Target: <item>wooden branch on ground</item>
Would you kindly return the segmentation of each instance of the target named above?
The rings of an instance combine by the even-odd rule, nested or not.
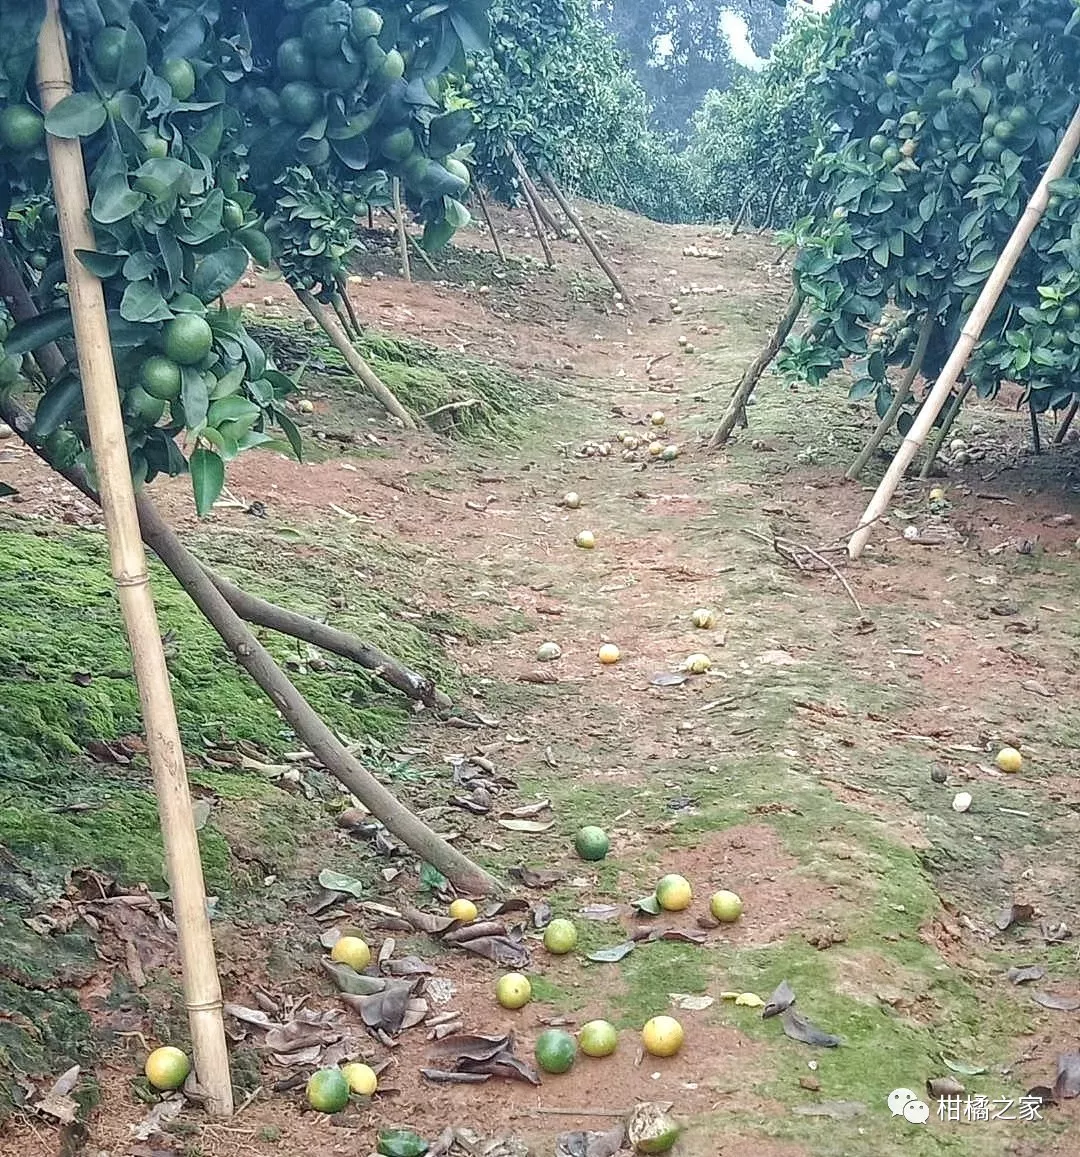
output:
[[[1044,213],[1050,196],[1049,188],[1052,182],[1066,174],[1080,145],[1080,106],[1077,106],[1065,133],[979,295],[953,350],[877,490],[867,506],[859,528],[848,543],[849,556],[854,560],[860,556],[869,538],[871,525],[888,507],[902,478],[952,391],[987,323],[1014,269]]]
[[[386,411],[399,420],[406,429],[414,430],[419,428],[415,420],[393,393],[379,378],[353,345],[345,331],[332,315],[328,313],[308,290],[294,288],[294,293],[311,315],[319,324],[348,366],[362,382],[370,394],[380,402]]]
[[[772,362],[797,321],[805,300],[802,290],[796,286],[792,292],[787,308],[766,345],[744,374],[717,429],[707,447],[707,451],[713,451],[726,443],[759,379]]]
[[[485,198],[479,183],[473,185],[475,195],[492,240],[497,257],[502,264],[506,265],[506,258]]]
[[[877,448],[894,425],[900,411],[912,395],[914,381],[920,370],[937,320],[929,310],[924,317],[912,358],[885,414],[878,423],[870,438],[846,472],[845,479],[851,481],[857,480]]]
[[[399,256],[401,261],[404,278],[407,282],[411,282],[412,278],[409,257],[409,252],[401,196],[400,179],[395,176],[391,178],[391,185],[393,205],[393,215],[396,222],[399,246]]]
[[[742,532],[764,543],[770,544],[778,555],[791,563],[804,573],[813,572],[816,568],[806,565],[800,556],[804,554],[830,572],[837,578],[853,605],[860,618],[860,623],[867,621],[864,610],[847,580],[837,567],[820,552],[804,544],[796,543],[786,538],[775,536],[770,537],[745,526]],[[842,550],[843,546],[831,549]]]
[[[624,284],[601,252],[590,232],[555,181],[550,172],[545,169],[540,172],[541,178],[591,253],[598,265],[621,296],[627,306],[633,306],[634,302]]]

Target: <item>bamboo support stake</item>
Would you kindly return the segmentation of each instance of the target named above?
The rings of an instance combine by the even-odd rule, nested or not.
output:
[[[731,399],[719,426],[707,446],[707,451],[713,451],[726,443],[741,415],[745,415],[746,403],[764,372],[773,361],[801,313],[805,298],[801,289],[795,288],[792,292],[786,312],[779,321],[769,341],[745,373]]]
[[[406,429],[414,430],[418,428],[416,421],[387,386],[379,378],[359,353],[334,315],[328,312],[308,290],[294,289],[297,297],[327,335],[348,366],[358,377],[373,397],[377,399],[387,412],[398,419]]]
[[[607,150],[601,146],[601,153],[609,169],[615,177],[622,190],[623,194],[627,201],[629,207],[636,213],[640,214],[640,209],[628,186],[624,176],[621,170],[617,168]]]
[[[439,276],[439,271],[427,253],[420,244],[412,235],[406,234],[408,244],[412,247],[413,250],[432,274],[437,277]]]
[[[548,208],[537,185],[533,181],[519,154],[514,146],[508,146],[512,162],[523,185],[530,195],[536,207],[541,220],[554,235],[561,241],[566,238],[566,234],[561,224]]]
[[[956,395],[952,400],[940,426],[935,433],[929,445],[927,454],[919,475],[920,480],[927,480],[930,476],[935,461],[953,425],[972,386],[972,382],[969,378],[963,384]]]
[[[475,194],[494,246],[497,257],[502,264],[506,266],[506,258],[499,238],[489,211],[488,204],[478,183],[473,186]]]
[[[914,381],[922,365],[936,322],[934,315],[928,311],[923,320],[913,355],[888,409],[879,422],[870,438],[846,472],[845,479],[851,481],[858,479],[874,452],[894,425],[901,409],[911,396]]]
[[[1033,450],[1036,455],[1041,455],[1042,451],[1042,443],[1040,430],[1038,420],[1038,416],[1033,406],[1029,401],[1029,410],[1032,434]]]
[[[396,222],[399,247],[399,254],[405,280],[410,283],[412,279],[407,236],[401,199],[399,178],[393,177],[391,182],[393,205],[393,214]]]
[[[193,1046],[197,1079],[205,1091],[207,1112],[216,1117],[230,1117],[234,1106],[222,1012],[222,997],[206,903],[205,887],[182,747],[139,526],[101,282],[78,260],[77,251],[97,248],[89,222],[89,197],[80,141],[46,137],[92,451],[97,469],[113,574],[131,651],[157,798],[183,974],[183,989]],[[72,92],[72,78],[58,0],[48,0],[38,42],[37,73],[42,106],[46,113]]]
[[[1078,106],[1049,164],[980,294],[955,347],[863,515],[859,527],[848,542],[848,554],[851,559],[859,558],[869,538],[873,525],[885,512],[908,466],[926,437],[934,421],[952,390],[987,322],[1015,266],[1045,210],[1049,197],[1049,185],[1066,173],[1080,144],[1080,106]]]
[[[600,251],[591,234],[573,208],[563,192],[556,183],[550,172],[545,169],[540,172],[541,178],[559,205],[563,212],[574,227],[597,263],[614,287],[621,295],[627,306],[633,306],[633,299],[619,277]]]
[[[524,180],[522,180],[522,192],[531,220],[544,254],[547,268],[554,269],[555,265],[551,248],[546,235],[545,228],[538,209],[537,204]]]

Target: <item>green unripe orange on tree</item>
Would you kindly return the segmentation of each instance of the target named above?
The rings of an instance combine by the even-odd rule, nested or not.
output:
[[[145,391],[155,398],[171,401],[179,397],[181,390],[181,368],[173,361],[161,355],[153,355],[144,362],[140,370],[140,382]]]
[[[25,104],[16,104],[5,107],[0,113],[0,141],[7,147],[18,152],[27,152],[37,147],[44,139],[44,120],[36,110]]]
[[[186,102],[193,96],[196,86],[196,75],[192,64],[187,59],[170,59],[163,62],[161,66],[159,75],[168,83],[176,100],[182,102]]]
[[[213,344],[213,332],[209,324],[201,317],[191,314],[182,314],[165,324],[163,338],[163,350],[165,357],[180,366],[193,366],[203,361],[210,352]]]
[[[319,90],[306,81],[294,81],[285,85],[278,95],[282,116],[290,123],[300,127],[307,127],[323,110],[323,97]]]

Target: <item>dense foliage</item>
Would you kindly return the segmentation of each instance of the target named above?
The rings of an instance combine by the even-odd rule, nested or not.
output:
[[[435,5],[388,0],[375,8],[333,0],[63,0],[76,91],[41,118],[32,69],[44,0],[0,0],[5,42],[0,57],[0,213],[15,261],[34,293],[42,318],[10,329],[10,318],[0,319],[6,350],[0,369],[0,387],[11,388],[19,380],[21,356],[50,340],[66,341],[71,333],[45,147],[45,132],[82,141],[89,178],[95,249],[79,258],[103,280],[134,476],[138,481],[191,470],[198,509],[207,510],[221,490],[226,462],[243,449],[272,442],[276,426],[298,454],[299,436],[282,404],[294,383],[274,368],[221,297],[254,262],[265,267],[276,261],[293,284],[326,297],[335,291],[352,248],[352,210],[384,192],[389,174],[399,176],[426,225],[425,240],[436,246],[469,218],[460,198],[469,185],[466,157],[472,114],[449,106],[447,73],[487,43],[488,23],[482,2],[461,0]],[[78,461],[93,472],[78,372],[72,361],[38,401],[34,434],[58,461]]]
[[[1080,20],[1072,0],[984,0],[960,6],[951,0],[914,0],[893,4],[841,1],[830,16],[822,88],[832,132],[812,165],[817,186],[828,195],[823,214],[799,227],[804,244],[796,265],[799,282],[814,309],[809,333],[789,341],[784,363],[787,372],[817,382],[850,355],[857,357],[852,397],[874,397],[882,414],[892,397],[886,367],[909,360],[922,318],[936,319],[923,371],[936,376],[1068,123],[1080,96]],[[1006,378],[1023,386],[1023,398],[1038,412],[1065,405],[1077,390],[1080,342],[1080,181],[1069,177],[1053,185],[1050,205],[999,302],[967,369],[980,395],[993,395]],[[912,420],[911,413],[900,416],[902,429]]]
[[[749,219],[759,224],[778,222],[789,224],[809,210],[811,198],[817,195],[806,188],[807,169],[821,128],[822,103],[816,83],[825,41],[825,24],[818,16],[797,16],[775,47],[768,66],[759,72],[743,72],[726,91],[710,91],[696,114],[685,160],[694,180],[698,215],[710,220],[735,219],[746,202]]]

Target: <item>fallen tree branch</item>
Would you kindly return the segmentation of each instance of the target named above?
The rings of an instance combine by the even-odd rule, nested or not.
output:
[[[820,552],[804,544],[796,543],[788,539],[777,536],[770,537],[752,529],[743,527],[744,533],[762,542],[772,546],[776,553],[805,573],[814,569],[805,565],[799,557],[800,553],[808,556],[833,574],[838,580],[851,601],[861,620],[866,618],[864,610],[850,585],[839,569]]]

